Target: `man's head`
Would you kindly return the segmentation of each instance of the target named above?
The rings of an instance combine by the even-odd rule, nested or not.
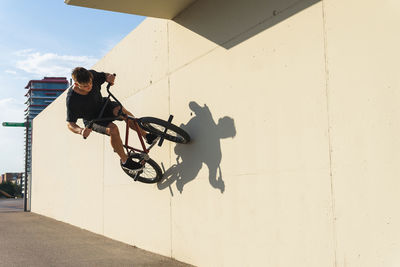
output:
[[[81,90],[86,92],[90,92],[92,88],[92,84],[93,76],[89,71],[82,67],[77,67],[74,69],[73,70],[71,75],[74,81],[76,87],[77,87]]]

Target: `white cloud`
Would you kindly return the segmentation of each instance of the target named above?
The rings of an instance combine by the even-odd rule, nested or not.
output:
[[[25,50],[18,51],[14,54],[23,59],[17,60],[16,65],[17,68],[26,72],[26,73],[33,74],[39,76],[62,76],[69,77],[71,72],[74,67],[79,66],[86,67],[88,68],[95,64],[98,60],[98,59],[92,57],[84,56],[60,55],[53,53],[44,53],[36,52],[30,48]]]
[[[5,73],[15,75],[17,74],[17,72],[12,70],[5,70]]]
[[[5,120],[23,120],[24,118],[24,114],[23,112],[26,107],[23,102],[18,102],[16,99],[12,98],[3,98],[5,99],[0,99],[0,110],[3,110],[0,114],[0,122],[4,121]]]
[[[26,56],[35,51],[33,50],[35,49],[23,49],[25,50],[20,50],[13,53],[14,55],[19,56]]]

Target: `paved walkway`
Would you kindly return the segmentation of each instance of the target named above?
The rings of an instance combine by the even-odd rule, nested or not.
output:
[[[31,267],[40,266],[133,266],[160,266],[164,267],[171,266],[191,266],[177,261],[130,246],[81,229],[34,213],[27,212],[23,212],[23,200],[6,200],[0,199],[0,266],[27,266]]]

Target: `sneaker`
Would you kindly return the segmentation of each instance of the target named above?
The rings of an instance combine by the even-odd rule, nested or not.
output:
[[[151,133],[147,133],[147,135],[145,137],[147,144],[152,145],[154,143],[158,136],[154,134]]]
[[[143,169],[144,167],[139,163],[134,161],[130,158],[128,158],[126,162],[123,165],[122,161],[121,164],[122,168],[123,168],[129,171],[137,172]]]

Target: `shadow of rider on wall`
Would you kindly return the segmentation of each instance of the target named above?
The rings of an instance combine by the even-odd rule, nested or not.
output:
[[[222,159],[221,144],[221,139],[236,136],[236,131],[233,119],[226,116],[218,120],[216,124],[207,105],[201,106],[193,101],[189,103],[189,107],[195,115],[186,125],[182,124],[180,127],[189,132],[193,141],[190,146],[177,144],[174,150],[177,156],[177,164],[165,171],[164,177],[167,181],[162,182],[158,185],[159,189],[163,189],[171,184],[175,179],[177,189],[182,193],[184,185],[188,183],[196,178],[202,167],[203,163],[209,168],[209,181],[212,187],[219,189],[222,194],[225,190],[225,183],[223,180],[220,165]]]

